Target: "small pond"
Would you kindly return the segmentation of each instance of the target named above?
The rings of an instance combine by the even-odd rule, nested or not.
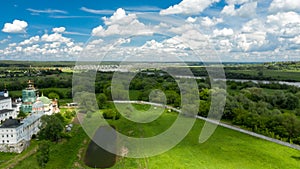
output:
[[[88,166],[92,168],[109,168],[111,167],[115,164],[116,160],[116,155],[107,151],[101,147],[96,144],[97,143],[105,144],[106,145],[113,148],[112,149],[116,151],[116,142],[117,136],[116,131],[112,128],[108,126],[103,126],[99,127],[89,145],[87,149],[85,154],[84,163]]]

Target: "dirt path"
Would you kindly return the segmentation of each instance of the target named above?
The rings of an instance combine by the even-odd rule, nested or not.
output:
[[[30,156],[34,154],[34,152],[35,154],[37,150],[37,146],[35,147],[31,150],[25,154],[20,154],[9,160],[2,165],[6,167],[3,168],[7,169],[11,169],[15,167],[18,163]]]

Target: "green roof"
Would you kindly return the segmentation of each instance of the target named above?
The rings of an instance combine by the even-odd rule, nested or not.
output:
[[[42,102],[44,103],[42,104],[50,104],[51,102],[52,101],[48,98],[44,96],[42,96],[37,99],[40,100]]]

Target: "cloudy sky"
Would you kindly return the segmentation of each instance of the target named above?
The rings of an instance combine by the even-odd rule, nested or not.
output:
[[[181,0],[171,0],[167,1],[159,0],[141,0],[137,1],[123,0],[103,0],[99,1],[91,0],[80,0],[64,1],[58,0],[28,1],[15,0],[2,2],[0,9],[1,13],[0,22],[0,60],[75,60],[89,49],[95,48],[107,51],[107,45],[113,39],[120,44],[115,52],[110,52],[111,60],[121,59],[127,55],[134,55],[138,57],[142,57],[151,51],[153,57],[162,57],[170,54],[189,59],[191,51],[202,51],[206,57],[210,57],[205,49],[209,48],[220,57],[221,61],[257,61],[300,60],[300,3],[296,0]],[[157,51],[157,56],[152,52]]]

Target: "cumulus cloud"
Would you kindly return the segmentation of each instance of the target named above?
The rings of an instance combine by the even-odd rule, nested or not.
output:
[[[66,28],[64,27],[56,27],[58,28],[54,28],[53,27],[52,32],[58,33],[62,33],[65,32]]]
[[[214,18],[216,17],[211,18],[207,17],[204,17],[200,19],[201,25],[207,27],[211,27],[223,22],[223,19],[221,18]]]
[[[59,58],[63,60],[74,57],[79,55],[82,50],[84,45],[81,43],[76,43],[70,38],[65,37],[61,34],[63,29],[61,28],[53,28],[54,33],[50,34],[45,34],[41,36],[36,35],[22,41],[18,43],[12,43],[8,44],[6,48],[0,50],[0,55],[14,59],[16,58],[21,59],[19,58],[34,59],[53,60]]]
[[[151,35],[153,32],[152,30],[138,20],[136,15],[134,14],[126,14],[125,10],[121,8],[120,8],[110,17],[109,18],[105,17],[102,18],[107,28],[105,28],[101,25],[100,25],[92,30],[92,35],[95,36],[101,36],[103,37],[113,35],[131,35],[135,34],[135,35],[139,34],[139,35],[143,34],[147,35]]]
[[[44,34],[41,38],[42,41],[47,42],[60,42],[67,43],[71,41],[71,39],[69,38],[65,38],[67,37],[61,36],[63,35],[58,33],[54,33],[52,34]]]
[[[274,15],[271,15],[267,16],[267,23],[268,23],[280,26],[285,26],[289,24],[291,24],[300,23],[300,15],[295,12],[286,12],[282,13],[280,12]]]
[[[225,36],[223,37],[232,36],[234,34],[233,30],[230,28],[224,28],[220,30],[219,29],[215,29],[213,32],[213,35],[216,36]]]
[[[234,4],[226,5],[221,12],[221,14],[224,14],[230,16],[248,17],[252,17],[256,15],[257,2],[248,2],[250,3],[246,3],[240,6],[240,8],[236,9]]]
[[[297,36],[291,39],[291,41],[297,44],[300,44],[300,35]]]
[[[273,12],[277,12],[279,11],[283,12],[294,11],[300,11],[300,5],[299,1],[295,0],[273,0],[271,4],[270,3],[269,11]]]
[[[23,41],[19,43],[21,46],[25,45],[29,45],[37,42],[41,39],[40,38],[39,36],[34,36],[30,38]]]
[[[184,0],[180,2],[180,3],[173,6],[171,6],[168,8],[160,11],[161,16],[162,15],[179,14],[198,14],[200,13],[207,8],[212,4],[221,1],[219,0]]]
[[[28,25],[26,21],[17,20],[17,19],[15,20],[11,23],[5,23],[3,28],[2,31],[2,32],[11,33],[25,33],[26,31],[26,29]]]

